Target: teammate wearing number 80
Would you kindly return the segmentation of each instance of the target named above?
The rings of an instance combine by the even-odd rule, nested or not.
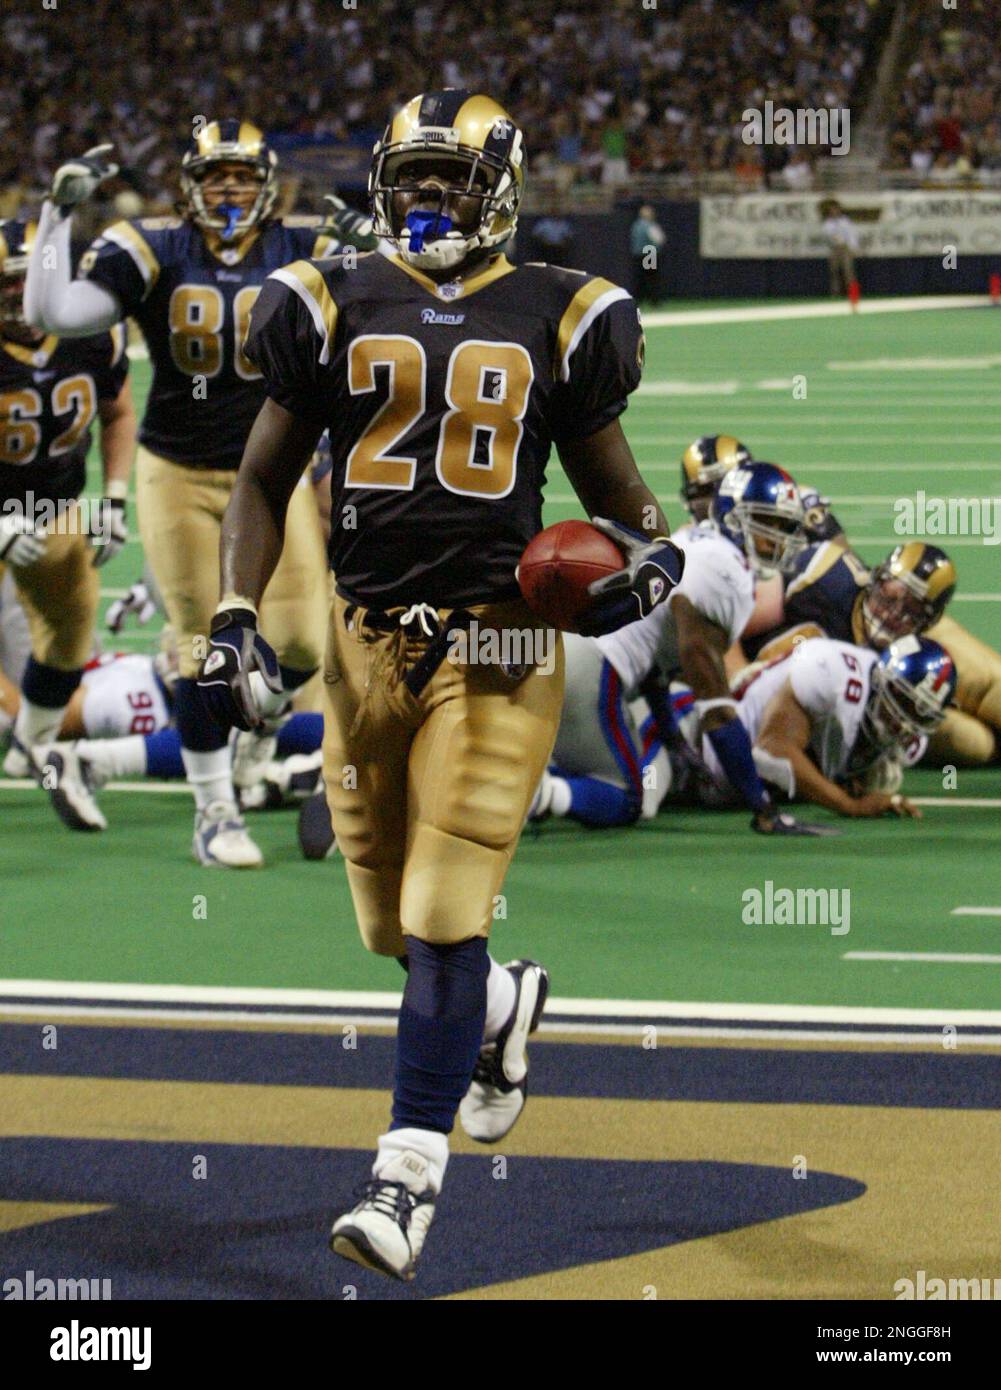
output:
[[[122,221],[108,228],[84,257],[85,279],[70,283],[65,269],[72,205],[115,169],[103,162],[104,146],[58,172],[52,200],[44,207],[39,239],[55,248],[54,265],[32,264],[27,303],[40,322],[68,333],[88,331],[129,314],[136,318],[145,336],[154,372],[137,457],[137,503],[143,545],[178,640],[180,666],[175,702],[188,777],[196,798],[195,854],[204,864],[244,867],[261,863],[260,852],[247,835],[235,804],[226,735],[205,716],[194,682],[218,592],[218,531],[249,429],[265,396],[261,374],[243,351],[252,306],[265,279],[277,267],[303,256],[327,254],[339,245],[315,217],[277,219],[272,215],[277,195],[276,158],[258,129],[246,122],[224,120],[206,125],[192,142],[182,164],[182,217]],[[328,584],[319,519],[310,488],[297,488],[290,510],[285,549],[265,597],[286,691],[302,686],[319,664],[318,638],[325,620]]]
[[[72,755],[50,751],[93,648],[98,595],[98,568],[125,540],[124,504],[135,441],[135,418],[128,380],[123,326],[83,339],[64,341],[26,324],[21,304],[28,257],[35,226],[12,220],[0,224],[0,573],[9,566],[29,621],[31,646],[4,770],[10,776],[32,775],[46,786],[61,817],[74,830],[101,830],[106,823]],[[96,419],[100,426],[105,495],[102,502],[81,507],[77,500],[84,484],[91,428]]]
[[[277,557],[288,496],[322,430],[328,429],[333,462],[330,560],[337,582],[325,657],[325,779],[331,815],[363,940],[372,952],[399,958],[409,971],[399,1025],[393,1115],[362,1202],[333,1227],[334,1251],[398,1278],[412,1277],[443,1177],[456,1112],[472,1138],[494,1143],[511,1129],[525,1100],[525,1042],[543,1010],[548,976],[534,961],[496,965],[485,950],[494,905],[554,738],[562,701],[563,665],[558,636],[531,613],[520,597],[515,570],[527,542],[541,529],[541,487],[553,442],[585,509],[616,521],[631,557],[614,600],[622,622],[647,574],[646,601],[666,599],[683,566],[656,501],[640,478],[618,419],[641,375],[642,335],[635,304],[625,291],[601,278],[539,264],[513,267],[501,251],[514,229],[524,179],[522,133],[503,109],[487,97],[446,89],[416,97],[396,114],[374,154],[370,183],[376,227],[397,251],[363,256],[351,270],[338,258],[290,265],[272,274],[255,306],[247,353],[264,372],[269,396],[252,431],[223,529],[223,597],[202,679],[206,695],[241,722],[252,720],[245,671],[270,660],[266,621],[258,634],[256,605]],[[537,631],[529,649],[558,659],[526,668],[439,660],[454,624],[475,618],[481,629]]]

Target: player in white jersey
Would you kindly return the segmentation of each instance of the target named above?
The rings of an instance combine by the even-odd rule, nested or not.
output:
[[[682,580],[663,610],[603,638],[565,637],[567,676],[563,712],[552,763],[540,786],[529,817],[570,816],[587,824],[601,826],[629,824],[642,814],[653,815],[670,785],[670,762],[666,754],[655,755],[657,739],[643,723],[644,706],[635,702],[640,695],[650,703],[657,735],[679,748],[681,742],[666,694],[666,681],[680,671],[692,690],[700,722],[732,784],[739,786],[745,803],[755,812],[755,829],[773,831],[778,818],[754,765],[750,740],[736,716],[736,704],[729,691],[723,656],[743,629],[754,605],[755,576],[786,567],[805,544],[803,511],[794,482],[772,464],[754,463],[739,468],[739,488],[732,485],[718,525],[712,521],[685,531],[678,543],[687,556]],[[796,825],[787,817],[779,830],[789,833]]]
[[[783,797],[810,801],[849,817],[876,817],[890,812],[919,818],[921,812],[897,791],[873,789],[874,775],[882,775],[887,766],[910,766],[922,756],[929,735],[938,727],[955,689],[955,673],[950,657],[932,640],[908,636],[879,653],[834,639],[812,639],[753,674],[741,695],[737,714],[754,746],[754,759],[760,775]],[[702,738],[699,750],[707,778],[702,787],[704,801],[717,805],[738,801],[710,742]],[[681,726],[693,749],[700,740],[697,729],[686,719]]]

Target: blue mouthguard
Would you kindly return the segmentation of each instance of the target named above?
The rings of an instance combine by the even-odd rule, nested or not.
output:
[[[226,204],[220,204],[215,211],[226,218],[226,225],[221,233],[222,240],[228,240],[233,236],[236,225],[242,216],[242,209],[234,205]]]
[[[443,236],[452,228],[452,220],[439,211],[415,210],[408,213],[405,219],[405,224],[410,233],[409,250],[413,252],[422,252],[426,239],[433,240]]]

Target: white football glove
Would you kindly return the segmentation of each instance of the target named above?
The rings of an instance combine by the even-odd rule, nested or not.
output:
[[[124,625],[126,617],[130,614],[135,614],[140,627],[149,622],[156,613],[156,606],[145,583],[141,580],[132,585],[124,597],[114,600],[109,606],[105,615],[105,624],[108,630],[116,635]]]
[[[114,149],[113,144],[103,144],[87,150],[84,155],[59,166],[54,177],[50,197],[63,213],[68,212],[80,203],[91,197],[100,184],[117,174],[119,166],[104,157]]]
[[[95,517],[92,513],[90,532],[94,554],[92,563],[94,567],[102,567],[122,550],[128,539],[124,499],[110,498],[104,497],[101,501]]]
[[[37,562],[45,552],[47,537],[44,527],[38,527],[29,518],[18,515],[5,515],[0,518],[0,561],[15,567],[26,568]]]

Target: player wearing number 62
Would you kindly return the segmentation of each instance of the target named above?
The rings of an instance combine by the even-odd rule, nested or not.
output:
[[[135,424],[122,325],[91,337],[66,342],[25,323],[22,302],[29,250],[35,236],[35,225],[10,220],[0,224],[0,575],[9,566],[28,618],[32,652],[23,676],[18,708],[4,769],[9,776],[32,776],[46,785],[61,816],[73,829],[100,830],[105,823],[73,758],[50,751],[93,647],[99,591],[98,568],[125,540],[124,501],[134,445]],[[99,422],[105,496],[99,504],[82,507],[77,501],[84,485],[91,426]]]
[[[319,217],[276,218],[277,160],[258,129],[245,121],[225,120],[204,125],[181,163],[181,216],[116,222],[84,254],[81,279],[70,280],[70,217],[73,207],[116,172],[105,145],[60,168],[43,211],[28,280],[26,307],[33,321],[67,336],[93,332],[131,314],[143,330],[153,370],[137,460],[137,505],[143,546],[177,636],[180,665],[175,706],[188,778],[196,799],[194,850],[201,863],[247,868],[262,861],[237,812],[226,732],[213,725],[200,704],[195,679],[218,595],[218,530],[250,428],[266,394],[261,374],[243,352],[251,308],[265,279],[277,267],[303,256],[328,254],[340,245]],[[286,545],[265,599],[286,691],[301,687],[320,663],[317,635],[326,619],[327,579],[320,526],[311,489],[302,486],[290,507]]]
[[[542,483],[553,443],[587,513],[618,522],[625,568],[590,615],[607,627],[640,615],[671,592],[683,566],[657,502],[639,475],[618,420],[640,378],[643,332],[628,292],[599,278],[542,264],[511,266],[502,249],[514,230],[524,179],[523,133],[493,99],[447,89],[416,97],[397,113],[374,152],[370,183],[376,229],[396,250],[362,257],[353,270],[337,258],[289,265],[270,276],[254,309],[247,352],[264,374],[269,396],[253,428],[223,527],[223,601],[216,619],[219,645],[207,658],[202,686],[236,721],[253,721],[246,672],[271,661],[266,620],[257,632],[256,606],[278,556],[287,500],[323,429],[329,430],[334,469],[330,562],[338,580],[325,657],[325,778],[332,820],[365,946],[405,963],[408,975],[399,1023],[392,1125],[382,1137],[365,1197],[333,1227],[334,1251],[395,1277],[411,1278],[440,1190],[456,1113],[472,1138],[494,1143],[511,1129],[525,1100],[525,1041],[543,1012],[548,976],[535,962],[498,966],[486,952],[494,904],[555,736],[562,700],[563,668],[559,636],[525,606],[514,573],[525,546],[541,528]],[[445,659],[448,634],[476,620],[480,630],[535,630],[534,661],[476,664]]]

